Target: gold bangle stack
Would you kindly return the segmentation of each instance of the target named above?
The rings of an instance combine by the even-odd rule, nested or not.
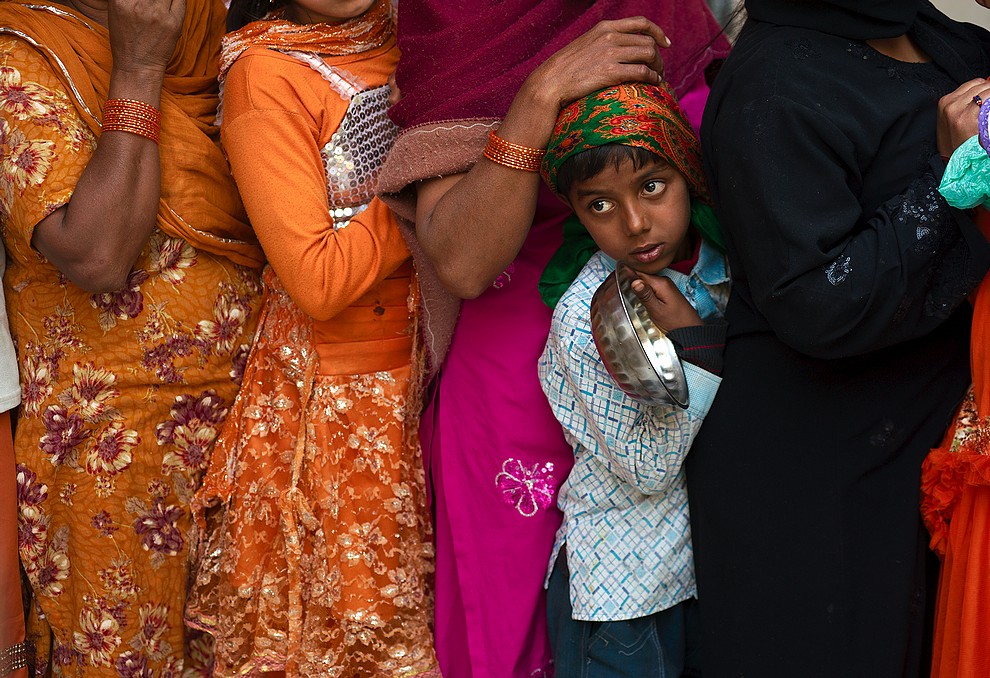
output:
[[[509,142],[497,136],[496,130],[492,130],[489,135],[489,140],[484,151],[484,156],[495,163],[511,168],[535,173],[539,172],[546,151]]]
[[[161,115],[158,109],[142,101],[131,99],[109,99],[106,103],[104,109],[104,116],[102,128],[103,132],[116,131],[126,132],[142,136],[151,140],[157,144],[159,139]]]

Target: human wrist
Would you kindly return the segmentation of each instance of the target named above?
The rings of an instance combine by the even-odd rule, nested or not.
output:
[[[112,70],[108,99],[132,99],[142,101],[157,108],[160,104],[162,87],[164,82],[164,69],[141,67],[116,67]]]
[[[553,95],[541,88],[525,84],[517,94],[499,129],[499,136],[507,141],[534,148],[546,149],[560,110],[560,105]]]

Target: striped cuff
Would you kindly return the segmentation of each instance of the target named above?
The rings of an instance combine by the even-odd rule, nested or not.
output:
[[[669,338],[674,342],[678,357],[683,361],[689,362],[715,375],[720,375],[723,364],[723,355],[727,325],[723,320],[702,325],[681,328],[668,332]]]

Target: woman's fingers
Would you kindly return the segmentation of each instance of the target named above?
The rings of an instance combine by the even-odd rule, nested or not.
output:
[[[990,105],[987,101],[990,100],[990,81],[979,77],[962,84],[957,89],[941,98],[938,105],[937,139],[940,154],[947,157],[967,139],[977,133],[979,109],[983,105]]]
[[[600,26],[607,30],[611,30],[619,33],[640,34],[651,37],[660,47],[669,47],[671,43],[662,28],[643,16],[637,16],[620,19],[600,22],[596,27]]]

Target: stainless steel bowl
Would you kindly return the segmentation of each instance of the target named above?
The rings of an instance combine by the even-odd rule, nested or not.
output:
[[[605,279],[595,292],[591,304],[591,328],[594,340],[603,363],[610,375],[623,391],[639,401],[653,405],[662,404],[686,408],[690,402],[684,371],[673,344],[664,331],[653,322],[631,287],[635,277],[631,271],[619,268]]]

